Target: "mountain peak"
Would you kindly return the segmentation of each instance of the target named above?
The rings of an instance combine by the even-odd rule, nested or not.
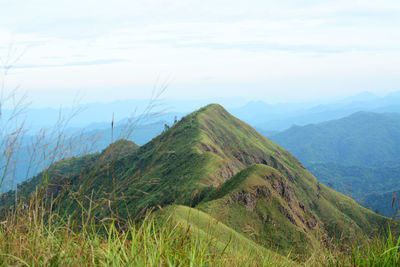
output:
[[[129,140],[123,139],[119,139],[111,144],[106,148],[102,151],[102,155],[107,159],[111,159],[112,158],[117,159],[121,158],[125,156],[131,152],[137,149],[139,146],[133,142]]]
[[[199,109],[197,112],[198,113],[208,113],[212,112],[214,116],[215,114],[215,112],[223,112],[228,113],[225,108],[221,105],[219,104],[213,103]]]

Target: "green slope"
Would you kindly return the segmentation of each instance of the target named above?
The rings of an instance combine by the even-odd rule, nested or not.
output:
[[[290,181],[274,168],[265,165],[257,164],[249,167],[241,171],[224,184],[217,192],[215,197],[216,199],[201,204],[197,207],[212,215],[254,241],[266,247],[270,247],[286,253],[293,252],[303,254],[309,252],[309,249],[320,245],[317,239],[322,231],[316,218],[311,211],[304,207],[294,194]]]
[[[223,252],[238,258],[247,258],[249,262],[262,263],[269,266],[295,266],[296,264],[285,257],[268,249],[259,245],[208,214],[197,209],[179,205],[177,206],[170,206],[162,212],[164,216],[171,216],[173,222],[180,224],[184,231],[190,231],[192,235],[196,235],[198,240],[208,243],[212,240],[215,241],[213,249],[219,254]]]
[[[120,157],[112,157],[100,163],[93,161],[94,166],[79,173],[73,173],[59,180],[49,175],[48,179],[53,188],[63,188],[62,194],[56,190],[52,191],[54,197],[59,197],[64,208],[72,212],[75,206],[68,204],[73,200],[80,199],[79,205],[90,205],[93,200],[97,204],[94,212],[99,219],[114,212],[121,217],[135,216],[147,209],[167,206],[174,203],[195,206],[221,221],[232,229],[261,246],[273,247],[285,253],[292,250],[299,254],[309,253],[310,249],[320,246],[329,238],[340,238],[342,234],[349,239],[360,233],[372,233],[387,222],[385,218],[357,205],[355,201],[320,184],[312,174],[306,170],[294,156],[276,144],[261,135],[248,125],[229,114],[223,107],[214,104],[205,107],[185,117],[168,130],[140,148],[127,151]],[[240,200],[240,194],[256,196],[252,204]],[[37,180],[33,179],[21,187],[31,188],[38,184]],[[268,198],[263,191],[272,193]],[[258,187],[262,195],[256,192]]]
[[[198,208],[210,214],[256,242],[264,246],[275,248],[286,253],[290,251],[296,254],[309,254],[312,249],[320,248],[325,241],[331,238],[340,238],[342,234],[346,239],[358,238],[360,233],[369,233],[385,223],[385,219],[364,208],[360,207],[351,199],[329,189],[322,185],[316,185],[316,191],[310,195],[306,190],[300,188],[281,173],[272,167],[259,164],[244,169],[219,188],[215,195],[215,199],[207,202],[201,203]]]

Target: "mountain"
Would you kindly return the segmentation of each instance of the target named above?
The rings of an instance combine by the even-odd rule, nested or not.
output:
[[[98,171],[98,168],[110,168],[111,162],[120,160],[131,152],[135,151],[140,147],[133,142],[121,139],[106,147],[103,151],[78,157],[71,157],[51,164],[49,168],[28,180],[21,183],[16,187],[23,197],[27,197],[36,190],[36,187],[45,183],[47,186],[46,190],[56,196],[58,192],[68,185],[72,187],[77,186],[77,187],[92,182],[91,176]],[[14,191],[10,191],[3,195],[3,200],[7,202],[10,196],[14,196]],[[84,180],[76,181],[77,178],[84,175],[86,176]],[[72,188],[67,189],[72,193]]]
[[[337,120],[303,126],[294,126],[287,130],[269,137],[274,141],[287,149],[296,156],[299,160],[305,164],[323,162],[332,162],[350,165],[378,165],[384,162],[390,161],[397,162],[400,160],[400,114],[383,113],[383,114],[367,112],[357,112],[347,117]]]
[[[353,95],[341,100],[344,103],[364,102],[379,101],[379,97],[371,92],[365,91],[354,95]]]
[[[330,186],[334,189],[352,197],[366,207],[369,207],[375,211],[391,217],[396,213],[396,209],[398,198],[396,200],[396,206],[392,207],[393,195],[399,195],[400,189],[400,164],[391,162],[386,163],[381,166],[364,166],[346,165],[329,162],[327,163],[319,163],[309,164],[308,169],[323,183]]]
[[[174,113],[165,113],[161,114],[148,114],[144,116],[131,119],[126,119],[113,123],[113,127],[111,130],[111,122],[107,123],[94,123],[84,128],[73,128],[61,129],[57,126],[52,130],[48,129],[44,129],[35,134],[21,134],[19,141],[19,145],[15,147],[12,153],[3,153],[11,155],[10,161],[6,157],[0,158],[0,169],[9,169],[0,186],[3,192],[13,189],[18,184],[37,174],[50,166],[50,164],[67,156],[72,157],[76,157],[91,153],[99,152],[116,140],[121,139],[127,139],[132,141],[139,145],[143,145],[162,132],[166,126],[172,125],[175,120],[182,117],[182,114]]]
[[[155,113],[177,113],[179,117],[194,109],[213,101],[223,102],[229,111],[235,116],[256,128],[266,132],[282,131],[294,125],[305,125],[311,123],[316,123],[343,117],[358,111],[383,112],[400,112],[400,92],[394,92],[380,98],[369,92],[363,92],[356,95],[341,99],[323,101],[269,104],[259,100],[249,102],[242,106],[243,99],[237,98],[192,99],[175,100],[171,99],[135,99],[115,101],[106,103],[99,102],[73,105],[73,107],[52,108],[48,107],[25,107],[19,117],[26,121],[28,130],[34,132],[43,128],[52,127],[60,118],[60,114],[68,123],[69,127],[91,130],[103,128],[107,128],[112,118],[116,121],[121,121],[129,117],[137,117],[142,114]],[[11,117],[14,110],[6,108],[2,110],[5,117]],[[155,121],[147,121],[148,125]],[[169,121],[171,119],[161,119]]]
[[[391,217],[397,217],[398,219],[400,207],[400,189],[398,186],[396,189],[388,187],[388,189],[369,193],[363,199],[363,205],[368,207],[375,208],[378,213],[384,214]]]
[[[47,171],[20,185],[18,191],[22,199],[35,191],[36,186],[41,183],[46,185],[43,190],[46,195],[51,195],[62,209],[73,214],[78,207],[96,204],[95,216],[99,218],[107,217],[111,213],[117,213],[119,217],[126,218],[139,215],[149,209],[167,210],[173,204],[179,204],[204,213],[262,247],[271,248],[285,254],[295,249],[294,254],[303,255],[311,252],[312,248],[323,246],[331,239],[352,240],[362,233],[370,234],[377,230],[388,222],[386,218],[358,205],[355,201],[319,183],[315,177],[291,154],[276,144],[262,136],[247,124],[229,114],[222,106],[214,104],[200,109],[186,116],[148,143],[138,148],[132,145],[117,156],[106,156],[115,153],[116,149],[111,147],[100,153],[57,163]],[[12,192],[3,196],[3,204],[12,201],[15,197]],[[124,149],[126,140],[116,146]],[[67,174],[63,171],[68,169],[74,170]]]
[[[363,204],[388,216],[392,215],[392,200],[394,192],[400,190],[400,114],[388,113],[357,112],[347,117],[340,119],[317,124],[313,124],[301,127],[296,126],[270,137],[273,140],[290,151],[322,182],[331,186],[336,190],[352,196]],[[379,194],[379,201],[375,196]]]
[[[90,143],[90,147],[67,149],[70,156],[77,156],[101,150],[118,138],[125,138],[133,141],[139,145],[143,145],[162,132],[165,124],[170,125],[176,118],[180,118],[190,110],[204,103],[208,99],[194,100],[152,100],[132,100],[116,101],[108,103],[93,103],[60,109],[48,108],[28,108],[21,113],[19,118],[27,122],[25,135],[19,148],[12,154],[19,160],[12,160],[12,168],[8,168],[8,173],[2,184],[3,191],[11,188],[49,166],[54,160],[49,157],[45,160],[38,163],[34,160],[36,156],[32,151],[40,147],[34,141],[42,138],[43,133],[42,129],[47,127],[46,135],[51,135],[51,129],[63,128],[66,124],[71,128],[64,128],[67,142],[77,136],[83,139],[87,138],[98,141]],[[238,99],[230,98],[218,100],[226,102],[231,113],[240,119],[248,123],[265,136],[271,136],[294,125],[305,125],[309,123],[316,123],[332,119],[338,119],[360,110],[364,110],[384,112],[400,112],[399,93],[395,92],[383,97],[378,97],[368,92],[364,92],[357,95],[342,99],[326,102],[268,104],[260,100],[250,102],[239,108]],[[49,154],[58,143],[57,138],[59,130],[54,136],[45,136],[41,144],[50,144],[39,149],[41,154]],[[12,111],[6,109],[2,111],[5,118],[13,118]],[[111,121],[114,117],[114,137],[111,139]],[[0,170],[6,164],[0,159]],[[129,117],[135,126],[128,122]],[[55,157],[59,159],[63,157]]]
[[[383,97],[379,97],[369,92],[363,92],[343,99],[305,103],[292,103],[268,104],[261,101],[253,101],[240,108],[234,108],[228,109],[232,114],[248,123],[260,131],[270,134],[276,131],[283,131],[295,125],[302,126],[314,123],[319,123],[331,120],[336,120],[360,111],[377,112],[391,112],[400,113],[400,92],[394,92]]]

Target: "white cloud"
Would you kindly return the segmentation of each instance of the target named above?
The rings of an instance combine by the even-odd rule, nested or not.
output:
[[[44,90],[65,90],[73,88],[83,88],[89,92],[106,88],[114,88],[114,94],[122,97],[127,88],[137,88],[144,85],[150,87],[158,75],[173,76],[177,88],[184,84],[209,86],[210,90],[203,90],[204,94],[227,94],[228,89],[215,90],[214,85],[248,84],[256,94],[263,94],[262,86],[269,84],[287,93],[299,94],[295,88],[319,88],[322,82],[339,84],[346,90],[361,90],[361,86],[354,85],[369,83],[373,92],[397,86],[398,79],[394,78],[400,62],[400,4],[396,1],[305,1],[210,1],[147,0],[135,1],[60,1],[38,0],[10,1],[0,0],[3,15],[0,20],[0,58],[7,54],[8,43],[12,43],[21,51],[27,47],[27,51],[18,63],[13,75],[8,78],[10,86],[20,85],[29,91],[37,93]],[[171,89],[170,96],[183,95]],[[189,97],[195,95],[189,90],[184,92]],[[136,95],[145,96],[147,92],[137,92]],[[319,90],[313,89],[309,94],[315,94]],[[376,82],[386,78],[386,83]],[[330,87],[333,93],[338,87]]]

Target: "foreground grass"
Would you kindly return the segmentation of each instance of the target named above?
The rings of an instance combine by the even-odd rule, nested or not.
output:
[[[61,219],[55,214],[47,214],[45,210],[37,207],[30,207],[9,214],[7,221],[2,221],[0,229],[0,266],[7,266],[271,266],[283,265],[284,261],[270,263],[268,254],[264,256],[250,253],[245,255],[237,250],[230,248],[230,242],[221,243],[217,238],[205,238],[194,229],[192,225],[174,219],[170,216],[161,223],[153,216],[148,216],[140,223],[127,222],[121,227],[114,219],[105,220],[99,225],[94,226],[89,220],[81,221],[80,225],[75,221]]]
[[[24,209],[19,208],[9,214],[6,221],[1,222],[0,231],[0,266],[7,266],[294,266],[298,265],[305,266],[400,266],[399,239],[390,234],[377,236],[361,245],[355,245],[345,252],[338,249],[326,249],[317,251],[304,262],[298,263],[289,260],[290,255],[282,256],[259,246],[222,224],[202,213],[184,206],[178,206],[166,216],[147,216],[141,223],[126,222],[122,225],[113,219],[104,219],[99,223],[95,225],[90,217],[79,222],[70,219],[63,219],[57,215],[31,203],[29,207]]]
[[[400,247],[400,237],[394,238],[390,229],[387,235],[377,236],[369,242],[363,247],[354,247],[352,253],[352,262],[354,266],[400,266],[400,255],[399,251]]]

